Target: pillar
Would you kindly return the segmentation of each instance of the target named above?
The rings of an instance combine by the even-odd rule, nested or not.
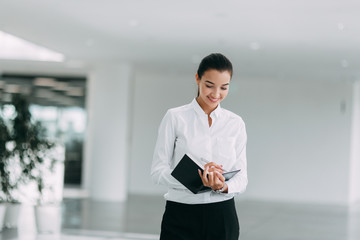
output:
[[[84,179],[84,187],[88,192],[89,197],[94,200],[111,201],[125,201],[127,198],[127,163],[129,144],[128,138],[129,132],[130,93],[131,67],[125,64],[106,64],[99,65],[90,73],[87,86],[87,103],[88,121],[85,144]]]

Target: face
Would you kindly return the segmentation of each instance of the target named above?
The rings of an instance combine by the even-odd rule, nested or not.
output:
[[[229,85],[231,78],[231,74],[227,71],[222,71],[222,72],[212,69],[208,69],[210,70],[205,71],[201,78],[196,74],[196,81],[199,88],[199,97],[197,98],[199,105],[203,108],[205,112],[214,110],[223,99],[227,96],[229,89]]]

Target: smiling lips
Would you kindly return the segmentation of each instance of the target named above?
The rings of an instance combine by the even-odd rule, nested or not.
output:
[[[208,97],[208,98],[211,102],[215,103],[220,99],[218,98],[214,98]]]

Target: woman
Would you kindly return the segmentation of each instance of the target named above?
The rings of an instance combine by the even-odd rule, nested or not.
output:
[[[231,62],[223,54],[216,53],[205,57],[201,62],[195,76],[198,87],[198,96],[189,104],[180,107],[169,109],[165,115],[160,125],[152,163],[151,175],[154,183],[168,186],[168,191],[165,195],[166,207],[162,222],[160,240],[189,240],[193,239],[200,240],[237,240],[239,236],[239,225],[234,202],[234,195],[244,192],[248,183],[247,176],[246,145],[247,137],[244,123],[241,117],[220,107],[220,102],[225,99],[228,93],[233,70]],[[204,173],[199,172],[199,178],[201,178],[204,185],[209,187],[213,190],[196,194],[191,192],[173,177],[170,173],[185,154],[189,154],[194,158],[204,163]],[[240,169],[242,170],[227,182],[222,175],[222,171],[230,171]]]

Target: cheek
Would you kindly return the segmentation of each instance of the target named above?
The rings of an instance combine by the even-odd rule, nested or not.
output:
[[[206,95],[209,93],[209,89],[205,87],[202,87],[200,90],[201,94]]]

